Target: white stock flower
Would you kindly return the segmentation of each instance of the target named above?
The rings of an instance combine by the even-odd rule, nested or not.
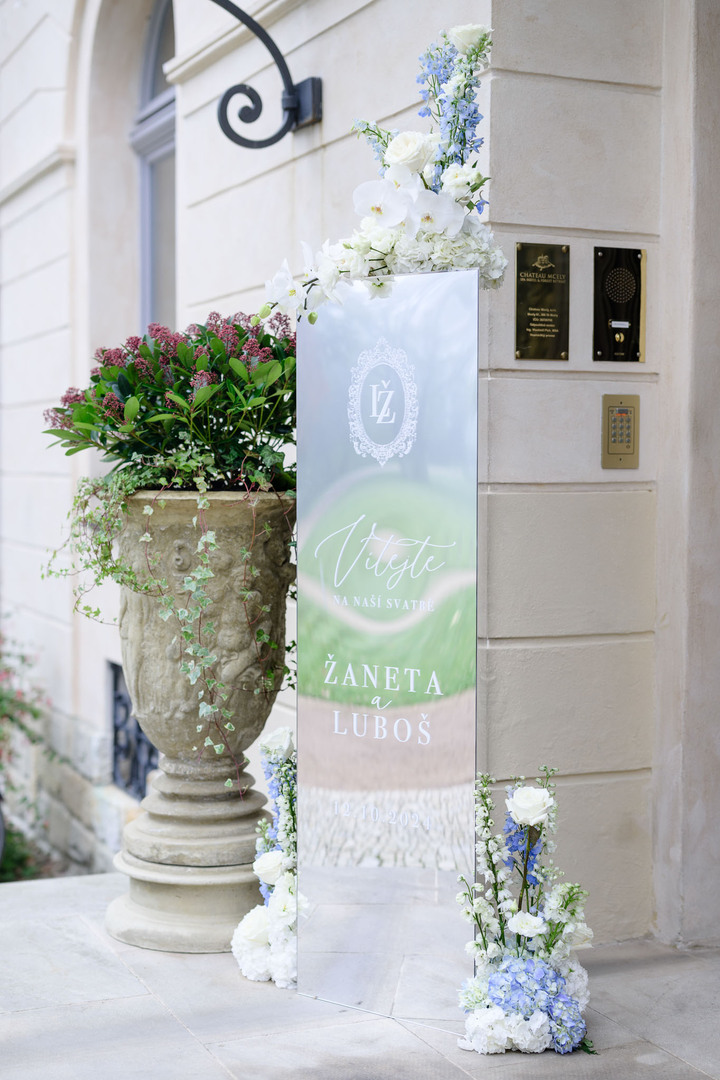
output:
[[[591,948],[594,935],[593,930],[584,922],[580,922],[573,924],[568,924],[565,931],[570,931],[568,935],[568,942],[571,949],[575,950]]]
[[[528,912],[521,911],[513,915],[507,922],[508,929],[513,933],[520,935],[524,937],[531,938],[545,933],[547,929],[547,925],[541,917],[532,914]]]
[[[536,1009],[527,1020],[519,1013],[512,1013],[507,1015],[506,1029],[513,1048],[525,1053],[540,1053],[550,1047],[552,1039],[548,1014]]]
[[[544,825],[547,821],[551,810],[554,804],[554,799],[546,789],[529,786],[522,786],[515,789],[511,797],[506,800],[506,807],[513,821],[520,826],[533,826]]]
[[[267,885],[274,886],[283,872],[285,858],[280,848],[265,852],[256,858],[253,864],[253,871],[260,880]]]
[[[458,1046],[463,1049],[472,1050],[482,1054],[504,1053],[510,1044],[506,1023],[506,1015],[500,1006],[492,1006],[488,1008],[476,1009],[466,1017],[465,1028],[465,1039],[458,1040]]]
[[[385,166],[404,166],[412,172],[421,173],[436,151],[436,142],[429,136],[417,131],[406,131],[400,133],[391,140],[386,148],[383,159]]]
[[[261,742],[261,750],[266,751],[268,755],[280,755],[283,761],[288,760],[295,748],[293,732],[289,727],[281,727],[276,729]]]
[[[353,202],[356,213],[362,218],[371,217],[379,224],[387,228],[391,228],[405,220],[408,210],[409,198],[390,181],[382,180],[364,182],[356,187],[353,194]]]
[[[447,31],[447,39],[454,45],[458,52],[464,55],[471,49],[477,45],[481,37],[490,33],[489,28],[480,24],[464,24],[453,27]]]
[[[469,163],[462,165],[455,163],[447,167],[441,175],[441,187],[443,192],[449,195],[456,201],[467,201],[470,197],[471,193],[470,189],[471,185],[478,175],[478,170]]]
[[[274,929],[278,926],[291,927],[297,922],[298,905],[296,895],[296,877],[292,872],[286,871],[278,878],[267,905],[269,922]]]

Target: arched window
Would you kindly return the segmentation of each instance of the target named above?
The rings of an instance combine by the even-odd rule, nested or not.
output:
[[[164,77],[163,65],[174,56],[175,48],[172,0],[157,0],[148,28],[141,82],[140,107],[131,136],[131,143],[139,158],[140,168],[141,316],[143,329],[152,321],[173,327],[176,319],[175,308],[175,93]]]

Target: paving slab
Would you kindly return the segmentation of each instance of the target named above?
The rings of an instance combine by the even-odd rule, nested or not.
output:
[[[106,905],[128,887],[124,875],[106,874],[0,885],[0,1079],[13,1080],[247,1080],[464,1080],[493,1076],[509,1080],[720,1080],[720,948],[678,950],[647,940],[597,947],[581,957],[590,972],[591,1005],[587,1012],[588,1030],[600,1054],[477,1055],[456,1045],[464,1022],[455,1002],[451,963],[441,985],[428,986],[422,978],[422,956],[407,958],[395,1006],[436,1012],[421,1021],[400,1021],[243,979],[231,954],[175,954],[136,948],[110,939],[103,926]]]

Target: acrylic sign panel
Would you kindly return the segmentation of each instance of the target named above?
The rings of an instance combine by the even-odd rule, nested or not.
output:
[[[299,992],[388,1015],[456,1020],[456,990],[473,969],[463,946],[472,933],[456,902],[458,873],[472,874],[476,707],[477,401],[477,273],[473,271],[396,278],[390,296],[372,299],[364,282],[344,291],[344,305],[326,304],[315,325],[300,324],[298,350],[298,672],[299,889],[309,903],[299,928]]]

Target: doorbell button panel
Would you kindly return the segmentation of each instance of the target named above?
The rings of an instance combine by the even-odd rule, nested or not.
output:
[[[630,469],[639,467],[639,422],[640,400],[639,395],[603,395],[602,434],[602,468],[619,468]]]

